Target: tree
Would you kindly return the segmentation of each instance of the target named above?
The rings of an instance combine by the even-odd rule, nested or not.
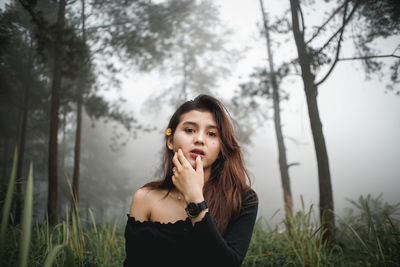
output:
[[[62,45],[63,45],[62,41],[65,21],[65,14],[66,0],[60,0],[58,8],[58,12],[56,28],[56,39],[54,45],[53,75],[52,79],[51,96],[51,108],[50,115],[51,113],[49,138],[48,171],[48,206],[47,210],[48,212],[49,224],[52,225],[56,224],[57,218],[58,178],[58,138],[59,116],[59,98],[62,76],[61,72],[63,63],[61,59],[63,51]]]
[[[136,64],[138,69],[147,70],[169,56],[168,49],[168,39],[176,33],[176,25],[185,18],[187,8],[194,2],[186,1],[183,5],[181,1],[167,1],[166,3],[154,4],[147,1],[136,1],[132,2],[122,1],[97,1],[90,6],[92,18],[87,29],[90,48],[89,61],[99,62],[98,58],[104,60],[103,64],[98,64],[99,73],[105,76],[107,69],[111,75],[111,81],[118,85],[118,79],[113,77],[118,70],[112,62],[115,56],[121,56],[125,62],[127,55],[130,62]],[[107,117],[120,122],[129,130],[142,128],[131,125],[137,122],[130,116],[121,111],[119,105],[115,104],[110,105],[96,94],[96,89],[86,93],[85,99],[79,100],[83,95],[79,93],[71,99],[66,87],[67,82],[75,86],[73,80],[76,75],[70,58],[79,56],[79,46],[72,45],[67,42],[74,42],[76,34],[73,27],[74,21],[74,7],[69,8],[67,21],[65,21],[67,1],[61,1],[58,5],[58,20],[54,27],[50,20],[44,16],[34,2],[27,2],[20,0],[21,4],[30,15],[38,33],[38,41],[41,45],[43,57],[49,56],[54,63],[53,68],[53,73],[51,120],[49,144],[49,192],[48,207],[49,223],[54,224],[56,219],[57,195],[58,143],[57,138],[59,124],[58,120],[60,104],[67,106],[71,100],[85,103],[88,113],[94,116],[94,118]],[[95,16],[108,17],[112,22],[108,25],[98,25],[105,20],[97,20]],[[54,49],[54,54],[48,53],[45,48],[49,43]],[[78,135],[75,155],[79,156],[79,137]],[[92,105],[97,102],[101,102],[101,108]],[[79,170],[76,168],[75,174],[79,175]],[[79,183],[75,183],[75,193]],[[61,84],[61,76],[65,84]],[[78,167],[79,160],[77,157],[76,162]],[[135,12],[125,12],[129,9]],[[82,88],[82,83],[76,86]],[[79,118],[82,112],[77,112]],[[74,1],[69,3],[74,6]]]
[[[327,149],[317,103],[318,88],[331,74],[338,62],[348,60],[341,57],[341,50],[345,37],[345,30],[356,13],[358,17],[354,22],[357,32],[354,38],[358,51],[362,56],[349,58],[353,60],[359,59],[364,61],[366,73],[376,72],[380,70],[380,64],[372,60],[382,58],[382,55],[378,55],[376,50],[371,49],[368,45],[378,38],[384,38],[398,34],[400,29],[398,4],[391,0],[383,1],[369,1],[349,0],[339,1],[327,18],[307,40],[305,19],[299,0],[290,0],[292,23],[292,29],[297,49],[298,57],[307,103],[318,166],[320,200],[319,200],[321,224],[325,230],[324,239],[329,242],[334,241],[334,229],[335,225],[333,196]],[[312,43],[332,26],[337,16],[341,16],[338,25],[329,38],[317,50],[313,47]],[[399,82],[397,72],[400,61],[396,61],[391,68],[393,72],[391,79],[394,84]],[[387,28],[379,24],[388,20],[391,18],[395,21]],[[324,66],[327,70],[320,79],[316,81],[316,76]],[[392,53],[389,57],[399,57]]]
[[[89,207],[94,213],[96,223],[105,221],[112,218],[104,215],[122,216],[121,212],[123,208],[132,196],[132,187],[137,186],[137,182],[141,177],[136,173],[131,171],[123,157],[125,147],[117,150],[112,149],[114,135],[112,125],[101,120],[96,120],[94,128],[91,122],[93,119],[83,112],[82,117],[82,143],[80,155],[80,168],[79,195],[79,200],[76,204],[79,209],[80,216],[86,216]],[[60,179],[59,190],[59,214],[62,218],[67,215],[66,211],[71,212],[71,189],[65,177]],[[74,165],[75,128],[71,128],[66,137],[67,149],[65,168],[67,173],[73,173]],[[71,122],[76,122],[76,114],[72,114]]]
[[[93,25],[89,26],[89,31],[94,28],[100,28],[107,31],[113,40],[109,43],[110,39],[103,39],[105,46],[96,51],[92,51],[92,55],[100,54],[104,52],[107,54],[113,54],[108,50],[107,45],[117,46],[120,50],[124,48],[131,60],[137,60],[140,69],[148,69],[148,65],[163,59],[163,57],[156,58],[156,55],[161,55],[163,46],[156,49],[152,48],[153,43],[161,41],[157,39],[152,39],[146,42],[146,46],[141,47],[141,43],[136,43],[134,47],[126,47],[126,41],[133,37],[136,38],[141,37],[140,34],[145,34],[146,31],[151,30],[158,34],[168,27],[162,27],[161,25],[157,28],[152,25],[157,22],[150,21],[149,28],[144,28],[139,30],[133,29],[135,35],[131,36],[132,29],[124,28],[125,32],[125,36],[120,36],[121,32],[115,31],[115,26],[120,26],[126,24],[131,25],[132,18],[128,17],[121,18],[119,14],[115,10],[121,11],[119,5],[114,5],[107,3],[107,9],[104,9],[103,14],[109,15],[113,22],[108,25]],[[84,94],[83,88],[85,85],[85,76],[81,74],[78,83],[77,108],[77,121],[74,154],[74,161],[73,182],[72,187],[73,195],[72,206],[75,207],[78,201],[80,153],[81,149],[82,110]],[[137,2],[139,6],[137,13],[132,15],[144,16],[148,15],[153,16],[152,12],[161,12],[156,9],[160,8],[161,10],[166,7],[160,7],[149,5],[144,2]],[[81,0],[81,14],[82,42],[86,45],[87,41],[86,34],[86,26],[85,1]],[[125,122],[127,117],[115,112],[109,115],[115,120],[119,120],[124,124],[126,128],[132,127]],[[95,10],[98,7],[102,8],[103,3],[99,2],[92,4],[91,10]],[[91,40],[103,38],[93,33],[90,36]],[[115,70],[112,64],[108,64],[106,67],[115,73]],[[149,54],[150,58],[141,58],[143,54]],[[129,5],[136,4],[125,2],[118,4]],[[132,54],[131,50],[139,51],[139,53]],[[121,13],[127,15],[125,11]],[[168,34],[164,37],[168,38]],[[98,24],[98,21],[93,22]]]
[[[29,14],[36,28],[36,37],[39,45],[38,49],[40,53],[45,61],[52,61],[50,68],[52,72],[50,121],[48,144],[48,216],[50,225],[55,224],[57,219],[58,178],[58,142],[59,112],[60,106],[63,107],[68,101],[65,102],[65,96],[69,96],[62,84],[62,78],[69,78],[74,75],[71,71],[76,63],[76,59],[81,53],[80,44],[75,41],[73,30],[65,23],[66,10],[67,1],[60,1],[57,5],[58,9],[56,17],[56,23],[52,25],[52,11],[44,17],[42,11],[51,4],[42,2],[40,6],[36,6],[37,3],[20,1],[20,3]],[[50,49],[46,48],[50,45]]]
[[[79,194],[78,195],[79,189],[80,161],[81,144],[82,126],[82,112],[83,100],[84,88],[87,84],[84,75],[79,75],[78,81],[77,112],[77,116],[76,120],[77,120],[75,140],[74,157],[73,181],[72,186],[72,202],[71,200],[73,210],[76,212]],[[85,1],[81,0],[81,6],[82,36],[82,42],[86,47],[86,27],[85,20],[86,22],[85,7]],[[88,63],[87,60],[83,60],[86,64],[83,64],[83,67],[87,67]]]
[[[150,97],[147,106],[152,107],[158,106],[163,103],[167,103],[172,106],[176,106],[190,98],[198,94],[211,94],[213,88],[216,88],[219,77],[224,77],[230,73],[230,67],[235,57],[234,55],[236,51],[228,50],[226,46],[230,32],[221,27],[221,22],[219,18],[218,10],[211,1],[193,1],[193,5],[191,5],[186,19],[175,26],[177,31],[181,33],[170,40],[169,52],[172,57],[162,66],[162,70],[167,70],[169,75],[173,74],[172,83]]]
[[[44,122],[43,110],[45,109],[47,101],[44,96],[48,84],[46,80],[47,74],[45,70],[45,65],[37,53],[37,44],[31,24],[24,14],[24,10],[16,3],[6,5],[5,11],[0,14],[2,47],[0,55],[2,82],[0,87],[1,95],[1,105],[2,109],[0,119],[1,129],[2,127],[1,136],[3,143],[2,150],[4,154],[2,164],[4,173],[8,173],[7,168],[11,154],[6,152],[16,145],[18,146],[18,155],[17,178],[14,217],[14,224],[20,223],[20,215],[22,211],[21,200],[22,190],[21,185],[22,181],[21,177],[25,176],[26,156],[31,157],[35,146],[39,144],[44,135],[47,135],[41,127],[36,127]],[[37,165],[40,169],[42,165],[41,160],[36,160]],[[38,154],[42,153],[43,149],[38,149]]]
[[[273,93],[274,121],[279,154],[279,163],[285,207],[286,219],[287,217],[287,224],[293,216],[293,202],[290,184],[289,169],[289,165],[287,161],[286,150],[284,139],[282,131],[281,119],[280,110],[280,97],[279,86],[277,82],[277,78],[275,72],[275,68],[273,59],[273,55],[271,47],[271,42],[269,34],[269,30],[268,19],[267,15],[264,10],[263,2],[264,1],[260,0],[261,11],[263,16],[263,21],[267,47],[269,67],[269,81],[272,88]]]
[[[252,123],[255,125],[265,123],[266,120],[273,119],[274,123],[278,150],[278,160],[281,177],[281,181],[283,192],[284,208],[286,216],[287,227],[290,228],[290,218],[293,217],[293,202],[290,184],[289,169],[291,166],[298,165],[298,163],[288,163],[286,154],[286,150],[281,117],[281,101],[289,99],[289,95],[282,87],[283,80],[288,76],[289,64],[281,60],[278,67],[274,63],[272,43],[273,41],[280,46],[280,43],[270,36],[270,32],[277,33],[281,33],[277,28],[282,22],[278,20],[270,25],[268,15],[264,10],[263,2],[260,0],[260,7],[262,15],[262,28],[260,31],[266,41],[267,63],[268,69],[264,66],[260,67],[256,67],[250,77],[250,81],[240,85],[240,91],[236,94],[232,100],[235,106],[234,113],[236,117],[238,108],[241,114],[239,117],[241,128],[246,124],[246,128],[253,128],[249,125],[250,119],[263,114]],[[272,108],[274,117],[270,118],[266,115]],[[272,99],[271,107],[264,108],[265,104],[269,103]],[[247,131],[250,135],[253,131]]]
[[[337,62],[352,61],[361,61],[367,78],[369,78],[373,75],[383,76],[390,73],[390,79],[387,83],[386,87],[389,91],[393,91],[396,95],[400,95],[400,89],[398,85],[400,84],[399,70],[400,64],[400,42],[392,52],[382,53],[379,49],[375,48],[375,42],[378,41],[400,35],[400,6],[397,0],[389,0],[375,1],[371,0],[357,1],[352,1],[357,6],[353,20],[349,21],[355,33],[353,37],[354,45],[356,52],[353,57],[337,56]],[[389,62],[392,61],[387,72],[384,68],[384,63]]]

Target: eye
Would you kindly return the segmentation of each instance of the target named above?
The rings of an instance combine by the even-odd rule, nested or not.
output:
[[[184,131],[188,133],[193,133],[194,131],[194,129],[190,128],[185,128]]]
[[[209,132],[208,134],[213,137],[217,137],[217,133],[213,132]]]

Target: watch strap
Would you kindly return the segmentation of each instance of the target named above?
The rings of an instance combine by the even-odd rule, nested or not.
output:
[[[199,208],[199,212],[200,212],[208,208],[206,201],[205,200],[197,204]]]
[[[190,202],[185,209],[187,214],[190,218],[194,218],[198,216],[200,213],[202,211],[208,208],[206,201],[205,200],[199,203],[196,203]]]

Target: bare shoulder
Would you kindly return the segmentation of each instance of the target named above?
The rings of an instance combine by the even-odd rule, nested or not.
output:
[[[138,189],[133,196],[132,199],[130,210],[130,217],[136,217],[134,218],[141,221],[145,221],[149,216],[149,194],[151,190],[148,188],[145,187]]]
[[[155,202],[156,201],[162,198],[163,190],[156,189],[152,189],[147,187],[142,187],[136,191],[132,198],[130,210],[130,217],[135,217],[136,220],[143,221],[148,221],[150,217],[151,213],[151,209]]]
[[[149,194],[151,191],[151,189],[146,187],[141,187],[143,188],[138,189],[133,196],[133,201],[141,202],[144,201],[148,200]]]

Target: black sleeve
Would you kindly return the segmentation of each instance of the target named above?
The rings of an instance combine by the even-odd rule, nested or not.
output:
[[[201,246],[202,254],[206,256],[205,262],[206,266],[240,266],[246,255],[252,235],[258,209],[258,199],[256,193],[250,189],[243,198],[241,211],[238,217],[230,221],[223,237],[219,232],[214,223],[210,214],[207,212],[202,221],[195,224],[193,230],[194,238],[200,242],[197,243]]]

